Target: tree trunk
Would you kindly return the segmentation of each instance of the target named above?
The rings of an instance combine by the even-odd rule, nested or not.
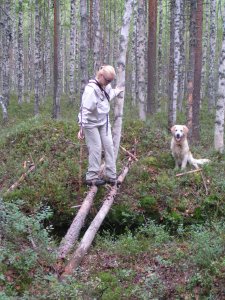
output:
[[[117,64],[118,68],[117,69],[117,86],[120,87],[125,87],[125,74],[126,58],[128,42],[130,23],[130,21],[132,13],[132,8],[133,0],[126,0],[125,7],[125,9],[121,31],[120,40],[120,55]],[[114,145],[115,159],[117,158],[118,154],[121,136],[123,111],[124,99],[125,91],[119,95],[115,100],[114,118],[115,118],[113,129],[113,139]]]
[[[60,92],[59,81],[59,72],[60,54],[59,56],[60,48],[60,4],[58,0],[54,0],[54,88],[53,107],[53,118],[55,119],[59,119],[60,115],[60,95],[59,90]]]
[[[208,107],[209,111],[213,111],[212,110],[215,105],[215,65],[216,45],[216,0],[211,0],[210,3],[210,50],[209,67],[208,86]]]
[[[100,4],[99,0],[94,0],[93,3],[93,23],[94,39],[93,43],[94,43],[93,47],[94,63],[94,75],[97,72],[102,64],[102,61],[100,56],[101,50],[101,35],[100,16]]]
[[[8,122],[8,113],[7,108],[4,101],[3,97],[0,95],[0,104],[2,108],[3,124],[4,122],[4,124]]]
[[[168,112],[168,128],[171,128],[174,124],[175,120],[174,120],[173,101],[173,97],[174,77],[174,46],[175,26],[174,22],[175,16],[175,0],[171,0],[170,5],[170,45],[169,64],[169,82],[168,91],[169,95]]]
[[[179,66],[178,85],[178,99],[177,108],[179,112],[181,112],[183,108],[184,91],[185,81],[186,58],[185,43],[185,31],[186,27],[185,14],[185,4],[182,0],[181,2],[180,25],[180,59]]]
[[[172,106],[172,112],[173,110],[172,117],[172,125],[176,124],[177,114],[177,109],[178,89],[178,83],[179,73],[180,53],[180,0],[175,0],[175,9],[174,28],[174,74],[173,87]]]
[[[143,0],[139,0],[138,3],[138,18],[137,27],[138,25],[137,34],[137,80],[138,82],[137,86],[138,94],[139,112],[139,116],[141,120],[146,120],[146,76],[145,78],[146,71],[145,56],[146,52],[145,43],[146,30],[144,16],[145,18],[145,1]]]
[[[78,267],[87,251],[88,251],[94,239],[97,232],[109,211],[114,201],[114,199],[117,193],[117,187],[115,186],[113,187],[112,187],[108,195],[104,201],[102,206],[98,212],[94,219],[85,233],[78,247],[69,261],[65,268],[64,272],[61,277],[62,279],[66,276],[71,275],[76,268]],[[119,176],[118,180],[122,183],[129,170],[129,165],[124,169],[123,173]]]
[[[24,62],[23,43],[23,9],[22,4],[23,6],[23,0],[19,0],[19,7],[18,26],[18,70],[17,74],[18,82],[18,103],[21,104],[23,103],[24,99]]]
[[[88,193],[82,204],[82,205],[72,223],[65,236],[62,240],[59,247],[58,252],[58,258],[65,258],[65,257],[74,246],[75,241],[79,238],[80,231],[84,224],[87,214],[88,214],[93,203],[93,201],[98,189],[96,186],[93,186]]]
[[[81,21],[80,28],[81,26],[80,33],[80,62],[81,80],[80,99],[81,99],[86,83],[87,85],[88,79],[88,30],[88,23],[87,4],[87,0],[84,0],[80,1],[80,15]]]
[[[199,119],[200,105],[200,93],[201,81],[202,59],[202,19],[203,13],[202,0],[198,0],[197,2],[196,21],[196,39],[197,37],[195,52],[195,61],[194,76],[194,80],[193,101],[193,141],[198,142],[200,137]]]
[[[75,103],[75,94],[74,81],[75,63],[75,45],[76,27],[76,23],[75,8],[76,2],[75,0],[71,0],[70,9],[70,57],[69,55],[70,59],[69,78],[69,87],[70,99],[70,103],[73,104]]]
[[[163,47],[162,49],[163,43],[162,44],[163,38],[163,2],[162,0],[158,0],[159,19],[159,23],[158,28],[159,26],[158,33],[158,56],[158,70],[157,74],[158,78],[157,93],[157,97],[158,101],[157,106],[157,111],[160,111],[161,109],[161,103],[163,92],[163,64],[162,60],[163,54]]]
[[[2,82],[3,80],[2,89],[3,94],[2,103],[7,107],[8,107],[10,94],[10,73],[9,58],[10,48],[12,40],[12,35],[11,24],[12,20],[10,16],[10,9],[11,1],[7,0],[5,4],[5,10],[8,14],[5,13],[3,18],[4,28],[2,38],[2,54],[3,58],[2,69]],[[4,113],[3,115],[4,117],[3,119],[5,124],[8,120],[8,117],[7,110],[3,109]]]
[[[224,78],[225,70],[225,9],[223,9],[223,36],[222,47],[220,56],[219,73],[218,97],[217,101],[216,110],[215,122],[214,139],[214,144],[215,150],[220,152],[221,153],[225,152],[224,151],[224,128],[225,108],[225,76]]]
[[[203,24],[204,32],[202,48],[203,47],[202,61],[202,65],[201,84],[201,97],[202,99],[205,98],[206,94],[206,90],[207,86],[206,82],[207,78],[207,67],[209,60],[209,55],[208,46],[210,42],[209,41],[209,27],[210,17],[209,10],[210,4],[207,0],[204,4],[205,8],[204,10],[205,14],[204,15],[204,26]]]
[[[40,42],[41,44],[40,37],[40,25],[39,6],[39,1],[37,0],[35,2],[35,53],[34,62],[35,70],[34,89],[35,98],[34,103],[34,114],[35,116],[39,114],[40,98],[40,75],[41,69],[40,71],[41,66],[40,61],[41,61],[40,52]]]
[[[195,0],[191,0],[190,7],[190,21],[189,30],[190,34],[189,41],[189,58],[187,74],[187,126],[189,129],[189,136],[192,137],[193,116],[193,92],[194,72],[194,64],[195,58],[194,53],[195,55],[196,39],[196,4]]]
[[[157,22],[157,0],[149,0],[149,21],[148,42],[148,83],[147,98],[148,96],[147,105],[147,111],[149,114],[153,114],[155,112],[156,108],[155,97],[156,75],[156,44]]]

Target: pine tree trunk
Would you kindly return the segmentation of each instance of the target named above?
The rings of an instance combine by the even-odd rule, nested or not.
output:
[[[149,21],[148,42],[148,78],[147,103],[147,111],[150,115],[151,114],[155,113],[156,109],[155,89],[156,83],[156,44],[157,22],[157,0],[149,0]]]
[[[195,58],[194,79],[193,101],[193,131],[192,138],[193,136],[193,141],[198,142],[200,138],[199,118],[200,108],[200,93],[201,81],[202,59],[202,23],[203,11],[202,0],[198,0],[197,2],[196,21],[196,39]]]
[[[223,36],[222,47],[220,56],[219,73],[218,95],[216,109],[215,123],[214,138],[214,144],[215,150],[221,152],[219,153],[224,153],[224,129],[225,107],[225,75],[224,77],[225,71],[225,10],[223,7]]]
[[[193,97],[194,67],[194,62],[195,58],[194,53],[195,55],[196,35],[196,4],[195,0],[191,0],[190,7],[190,22],[189,29],[190,34],[189,41],[189,58],[187,74],[187,125],[189,129],[189,134],[190,138],[192,136],[193,116]]]
[[[132,8],[133,0],[126,0],[125,5],[125,9],[121,31],[120,40],[120,55],[117,64],[118,67],[117,72],[117,86],[120,87],[125,87],[125,74],[126,58],[128,42],[130,23],[132,12]],[[115,99],[114,118],[115,119],[113,127],[113,138],[114,146],[115,158],[117,158],[120,144],[122,125],[122,121],[124,101],[124,97],[125,91],[123,93],[119,93],[121,94]]]

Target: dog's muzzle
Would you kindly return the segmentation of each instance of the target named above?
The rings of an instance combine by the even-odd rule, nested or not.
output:
[[[178,141],[180,141],[182,137],[182,134],[178,133],[175,134],[175,139]]]

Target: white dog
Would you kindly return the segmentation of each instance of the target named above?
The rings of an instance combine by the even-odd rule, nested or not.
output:
[[[187,164],[188,163],[197,169],[200,167],[197,165],[201,165],[210,162],[210,160],[208,159],[194,159],[191,152],[190,151],[187,138],[187,134],[189,130],[185,125],[174,125],[171,129],[172,134],[173,136],[171,142],[171,146],[172,156],[174,157],[175,161],[175,167],[177,168],[181,167],[181,169],[185,169]]]

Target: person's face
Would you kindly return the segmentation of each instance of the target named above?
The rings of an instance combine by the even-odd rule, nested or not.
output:
[[[101,77],[99,81],[102,86],[107,86],[114,78],[113,77],[108,75],[107,77],[103,72],[101,75]]]

